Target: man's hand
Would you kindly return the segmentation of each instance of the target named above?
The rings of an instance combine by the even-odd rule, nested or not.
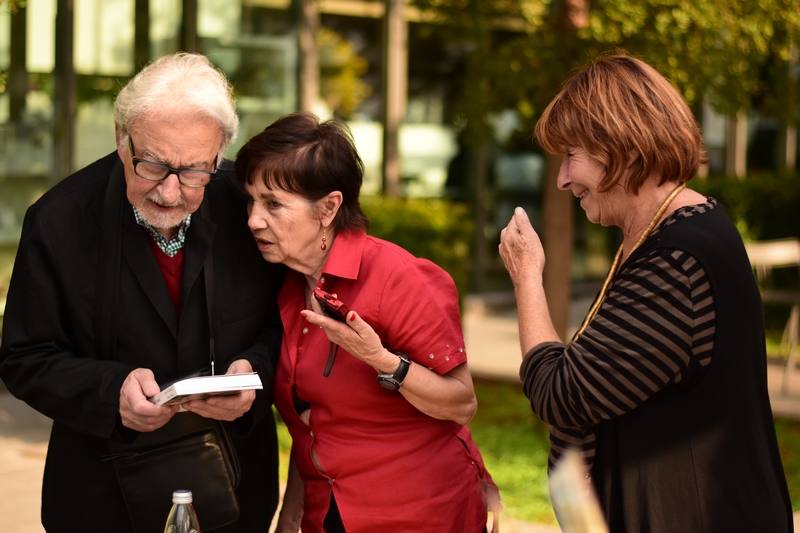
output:
[[[232,421],[240,417],[249,411],[256,396],[255,390],[245,390],[232,395],[212,396],[203,400],[194,400],[182,403],[182,407],[201,416],[218,420]],[[253,372],[250,362],[244,359],[233,361],[226,374],[248,373]]]
[[[140,432],[151,432],[165,425],[178,410],[179,406],[156,406],[147,399],[159,393],[160,389],[151,370],[142,367],[131,372],[124,381],[120,391],[120,415],[124,426]]]

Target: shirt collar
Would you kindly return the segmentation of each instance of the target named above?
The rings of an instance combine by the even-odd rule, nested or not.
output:
[[[191,221],[191,213],[179,224],[177,233],[171,239],[167,239],[162,233],[148,223],[140,214],[137,208],[133,207],[134,214],[137,224],[143,227],[154,240],[157,245],[164,253],[170,257],[174,257],[185,244],[186,231],[190,227]]]
[[[330,275],[346,279],[351,279],[355,280],[358,276],[367,235],[363,230],[358,229],[356,230],[348,230],[336,235],[321,275]]]

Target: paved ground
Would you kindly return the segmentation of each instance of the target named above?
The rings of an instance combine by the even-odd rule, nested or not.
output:
[[[8,394],[0,383],[0,533],[43,533],[39,516],[41,482],[51,421]],[[468,298],[465,303],[464,326],[471,369],[475,376],[514,381],[518,381],[518,370],[520,359],[516,319],[512,308],[503,308],[501,299],[488,309],[482,301]],[[770,391],[773,409],[777,416],[800,418],[800,371],[792,375],[785,392],[781,391],[783,368],[770,365],[769,374]],[[560,529],[550,526],[521,522],[502,515],[501,528],[502,533],[559,533]],[[577,325],[591,302],[579,300],[573,303],[570,322]],[[795,518],[796,529],[800,527],[800,513]]]

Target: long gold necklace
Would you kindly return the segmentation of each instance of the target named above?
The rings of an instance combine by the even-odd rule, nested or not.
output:
[[[584,319],[581,326],[573,337],[571,342],[576,341],[596,315],[606,295],[606,292],[619,265],[622,256],[624,243],[620,245],[606,278],[603,284],[599,295]],[[652,232],[656,226],[660,218],[677,195],[686,187],[685,183],[680,183],[669,195],[662,204],[651,221],[629,253],[629,256],[641,245]]]

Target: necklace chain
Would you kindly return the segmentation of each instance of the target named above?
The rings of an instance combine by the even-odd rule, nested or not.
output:
[[[571,342],[576,341],[596,315],[605,297],[608,288],[621,260],[624,243],[622,243],[618,250],[597,298],[584,319],[582,324],[573,337]],[[662,204],[651,221],[629,253],[629,257],[646,239],[652,232],[655,228],[660,218],[677,195],[686,187],[686,183],[681,183],[671,192]]]

